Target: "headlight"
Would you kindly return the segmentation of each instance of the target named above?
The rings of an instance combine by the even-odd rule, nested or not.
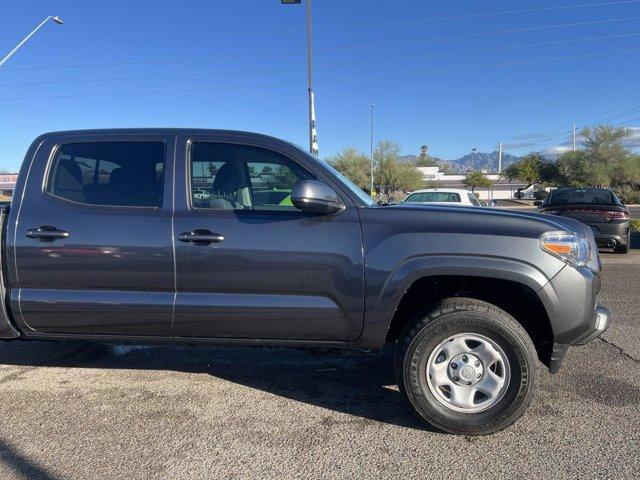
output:
[[[562,259],[575,266],[586,266],[591,258],[591,247],[589,241],[582,235],[565,232],[547,232],[540,237],[539,242],[541,248],[545,251]]]

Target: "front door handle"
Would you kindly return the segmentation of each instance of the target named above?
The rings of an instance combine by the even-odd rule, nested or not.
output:
[[[35,228],[29,229],[26,233],[26,237],[36,239],[43,241],[52,241],[58,239],[65,239],[69,237],[69,233],[66,231],[60,230],[55,227],[46,225]]]
[[[179,234],[178,239],[183,242],[188,242],[193,243],[197,245],[207,245],[213,243],[218,243],[224,241],[224,236],[216,233],[213,233],[207,230],[202,230],[198,229],[190,232],[186,232]]]

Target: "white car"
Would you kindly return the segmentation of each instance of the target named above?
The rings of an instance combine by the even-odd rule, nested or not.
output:
[[[462,189],[453,189],[437,188],[435,189],[430,189],[418,190],[411,193],[403,200],[403,203],[427,203],[441,205],[478,206],[483,206],[484,202],[480,202],[472,192]]]

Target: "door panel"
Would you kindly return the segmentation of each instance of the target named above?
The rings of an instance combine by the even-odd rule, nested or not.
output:
[[[338,216],[319,216],[302,213],[291,206],[288,191],[292,182],[291,175],[314,175],[308,167],[272,151],[268,145],[257,145],[264,151],[258,152],[239,149],[232,156],[244,165],[245,181],[233,181],[225,175],[224,180],[214,177],[223,172],[240,171],[217,163],[208,181],[200,177],[190,192],[189,168],[176,170],[176,210],[174,220],[175,238],[186,232],[204,231],[220,235],[224,240],[207,243],[176,242],[176,263],[177,291],[173,334],[180,336],[351,341],[358,337],[362,329],[363,299],[363,272],[361,238],[358,211],[351,205]],[[188,166],[189,138],[179,139],[179,149],[185,154],[184,163]],[[285,172],[277,167],[278,157],[292,168]],[[217,136],[205,136],[199,141],[216,142]],[[197,205],[210,208],[190,208],[189,197]],[[266,157],[270,155],[276,159],[271,164]]]
[[[76,140],[51,138],[39,150],[26,183],[26,193],[18,214],[14,236],[16,272],[11,298],[13,309],[21,313],[19,320],[27,330],[48,333],[135,335],[171,335],[174,278],[171,227],[172,172],[175,140],[173,136],[128,135],[122,138],[116,136],[80,137]],[[54,228],[69,234],[52,238],[31,238],[30,229],[45,232]],[[43,174],[51,152],[53,152],[48,179]]]

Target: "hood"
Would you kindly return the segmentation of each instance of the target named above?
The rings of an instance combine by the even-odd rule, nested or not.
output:
[[[437,231],[448,231],[452,233],[475,233],[491,235],[521,236],[531,238],[538,238],[542,233],[552,231],[563,231],[582,235],[589,240],[593,252],[591,268],[599,270],[598,252],[592,230],[588,226],[570,218],[531,212],[526,212],[487,207],[480,207],[457,205],[410,204],[410,203],[377,207],[384,211],[396,211],[398,219],[409,216],[415,221],[415,215],[426,215],[431,221],[428,230]]]
[[[521,218],[524,220],[536,221],[541,222],[546,224],[554,230],[561,230],[584,234],[585,231],[590,230],[587,226],[573,219],[538,213],[502,209],[490,207],[483,207],[469,206],[461,204],[446,204],[433,202],[431,203],[404,203],[385,206],[379,208],[390,209],[397,209],[430,212],[449,212],[457,217],[459,214],[483,216],[488,217]]]

